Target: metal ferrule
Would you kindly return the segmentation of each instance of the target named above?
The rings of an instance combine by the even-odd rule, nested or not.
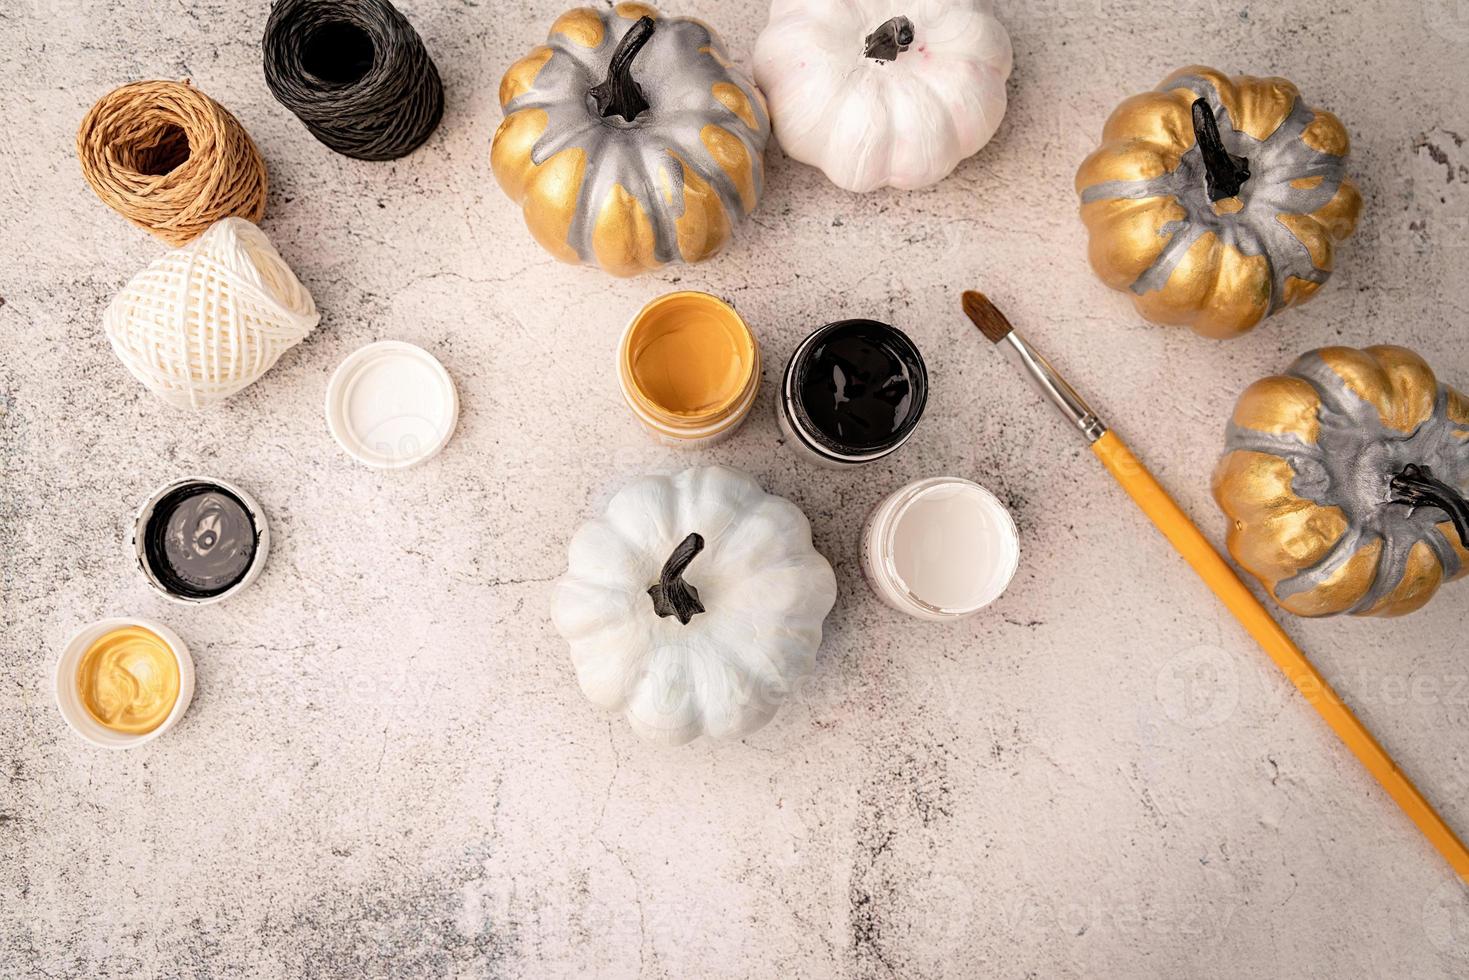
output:
[[[1045,358],[1017,333],[1012,330],[997,345],[1005,356],[1020,367],[1043,397],[1055,406],[1081,433],[1089,443],[1095,442],[1107,431],[1107,427],[1084,400],[1051,365]]]

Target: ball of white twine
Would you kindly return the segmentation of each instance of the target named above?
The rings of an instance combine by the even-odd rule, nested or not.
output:
[[[247,220],[230,216],[215,223],[194,241],[161,257],[132,279],[112,300],[104,315],[104,328],[113,348],[129,371],[160,398],[177,407],[199,409],[221,402],[263,376],[284,352],[308,336],[320,319],[311,296],[259,228]]]

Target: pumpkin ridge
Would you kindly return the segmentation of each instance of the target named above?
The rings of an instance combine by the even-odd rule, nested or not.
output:
[[[681,161],[717,193],[727,210],[735,215],[748,213],[735,181],[718,163],[701,137],[684,146],[675,146],[670,142],[664,142],[663,152]],[[751,179],[757,201],[763,189],[763,177],[762,156],[751,140],[742,132],[743,126],[734,127],[720,126],[722,130],[742,142],[751,161]],[[681,115],[700,117],[707,115],[692,109],[684,113],[670,114],[675,118]],[[738,120],[734,113],[729,113],[730,120]],[[725,112],[729,111],[721,105]]]
[[[901,118],[923,118],[926,114],[942,120],[943,134],[933,134],[924,146],[925,151],[935,140],[958,146],[963,153],[943,175],[948,175],[965,159],[977,152],[978,147],[970,149],[960,140],[960,128],[954,114],[954,108],[944,97],[944,93],[934,86],[926,75],[915,75],[914,80],[921,84],[909,90],[908,94],[914,103],[920,94],[926,105],[922,107],[914,106],[917,111],[909,112],[900,111]],[[890,152],[890,159],[896,158],[898,148],[896,144]],[[898,184],[893,184],[900,189],[910,189]],[[976,130],[976,135],[982,134],[982,130]]]
[[[1282,600],[1311,591],[1323,585],[1355,558],[1362,549],[1382,540],[1375,532],[1365,532],[1349,520],[1348,528],[1321,560],[1276,583],[1273,591],[1277,598]]]
[[[1196,243],[1211,231],[1201,223],[1180,219],[1163,224],[1158,234],[1169,233],[1169,240],[1155,259],[1130,287],[1132,292],[1139,295],[1159,291],[1166,286],[1173,273]]]
[[[1229,422],[1226,428],[1226,451],[1239,450],[1257,452],[1289,459],[1297,455],[1319,460],[1320,445],[1308,443],[1295,433],[1270,433]]]
[[[654,231],[655,257],[660,265],[679,257],[677,246],[677,221],[689,205],[685,196],[682,166],[669,148],[665,147],[663,153],[648,166],[630,168],[641,186],[627,189],[638,202],[651,202],[652,206],[643,205]],[[661,188],[665,184],[674,191],[674,200],[665,207],[656,206],[664,194]]]
[[[1370,586],[1364,594],[1347,612],[1353,614],[1361,614],[1372,609],[1398,589],[1408,570],[1411,553],[1424,538],[1417,536],[1388,534],[1382,536],[1383,546],[1379,554],[1374,575]]]
[[[1433,551],[1443,569],[1445,581],[1456,578],[1469,568],[1450,539],[1450,533],[1457,537],[1451,523],[1443,523],[1434,526],[1421,540]],[[1469,551],[1469,542],[1464,548]]]

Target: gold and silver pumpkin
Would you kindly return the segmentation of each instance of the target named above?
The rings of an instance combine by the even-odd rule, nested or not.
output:
[[[714,31],[699,20],[662,16],[644,3],[622,3],[610,8],[577,7],[556,19],[545,43],[512,66],[501,81],[499,96],[505,115],[492,141],[491,162],[499,185],[522,207],[527,225],[538,242],[561,261],[594,264],[615,275],[632,276],[674,261],[697,262],[713,256],[727,241],[733,224],[755,208],[763,190],[763,153],[771,131],[767,107],[753,81],[730,61]]]
[[[1227,432],[1226,453],[1214,472],[1213,495],[1231,522],[1226,541],[1236,562],[1260,579],[1284,608],[1304,616],[1351,614],[1389,616],[1412,612],[1427,603],[1442,583],[1469,571],[1469,398],[1440,382],[1420,356],[1402,347],[1382,346],[1362,350],[1332,346],[1302,355],[1284,374],[1259,380],[1241,395]]]
[[[1353,234],[1361,206],[1360,192],[1344,170],[1350,139],[1335,115],[1306,105],[1296,87],[1284,78],[1230,77],[1207,67],[1189,67],[1170,75],[1156,90],[1125,99],[1106,122],[1100,147],[1082,163],[1075,180],[1090,241],[1089,257],[1096,274],[1111,288],[1131,292],[1137,311],[1154,323],[1189,326],[1200,335],[1224,339],[1247,333],[1264,318],[1311,297],[1332,272],[1336,244]]]

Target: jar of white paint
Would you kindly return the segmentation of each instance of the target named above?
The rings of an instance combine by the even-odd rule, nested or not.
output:
[[[889,606],[919,618],[934,621],[954,621],[974,614],[1002,595],[1015,573],[1019,558],[1019,534],[1010,513],[992,493],[974,482],[956,477],[934,477],[913,482],[891,494],[876,507],[865,524],[860,551],[864,573],[875,592]]]

